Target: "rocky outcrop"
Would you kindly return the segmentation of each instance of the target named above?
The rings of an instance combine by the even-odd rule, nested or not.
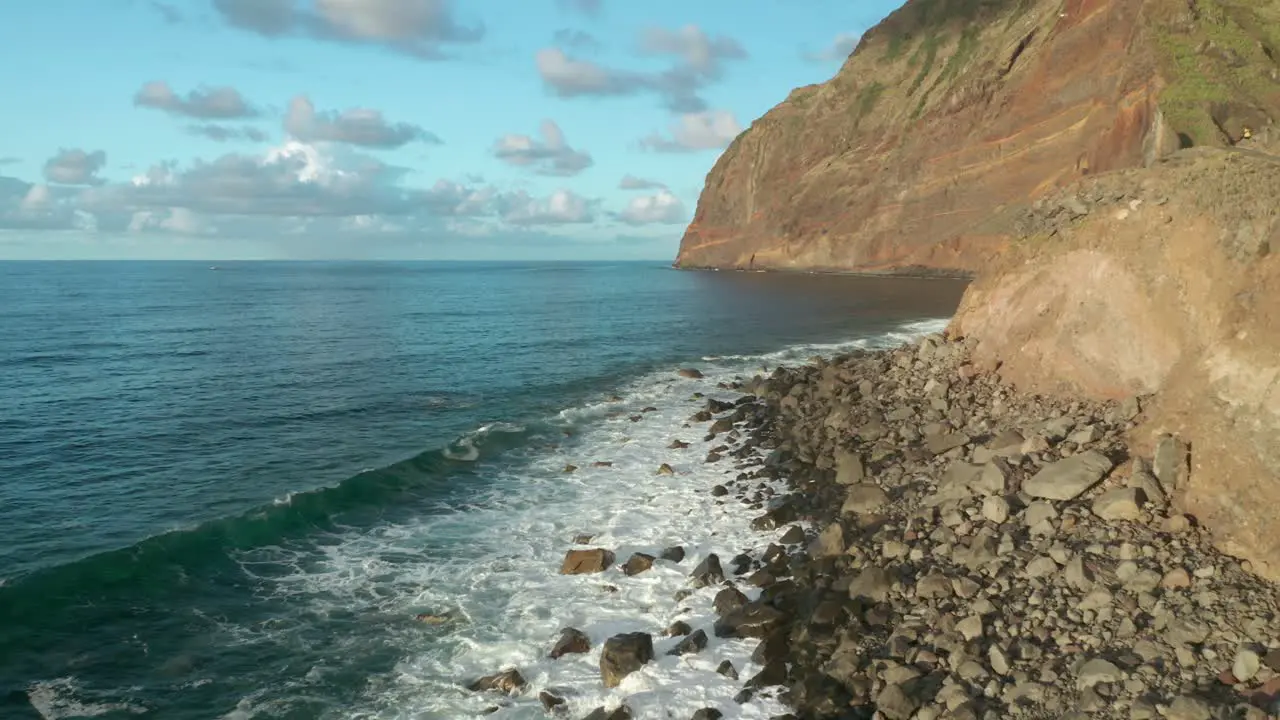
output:
[[[1014,236],[1002,213],[1082,178],[1110,170],[1143,166],[1183,146],[1271,142],[1271,120],[1280,116],[1280,22],[1270,6],[1203,0],[911,0],[866,34],[839,72],[826,83],[800,88],[754,123],[728,147],[709,174],[693,220],[682,240],[677,267],[886,271],[980,271]]]
[[[1182,152],[1152,167],[1101,176],[1046,199],[1017,219],[1022,238],[968,290],[951,330],[976,341],[974,357],[979,365],[999,365],[1002,377],[1028,390],[1105,398],[1145,397],[1141,421],[1130,440],[1154,457],[1161,480],[1178,504],[1207,526],[1223,550],[1251,561],[1256,572],[1280,579],[1280,528],[1273,520],[1280,498],[1280,262],[1280,159],[1240,152],[1203,149]],[[1190,444],[1190,466],[1172,435]]]

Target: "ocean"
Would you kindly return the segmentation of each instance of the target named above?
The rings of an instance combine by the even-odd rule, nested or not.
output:
[[[548,688],[568,699],[571,718],[624,699],[642,717],[686,717],[701,706],[717,706],[729,717],[768,717],[782,708],[767,696],[740,706],[731,700],[741,687],[714,672],[728,658],[748,677],[752,643],[716,640],[697,656],[665,657],[671,639],[658,639],[659,660],[612,691],[601,687],[595,654],[545,658],[561,627],[577,626],[597,645],[615,632],[660,632],[675,619],[709,625],[711,590],[675,601],[693,565],[712,551],[726,559],[761,542],[747,507],[710,496],[709,487],[737,473],[730,460],[705,464],[704,426],[684,426],[709,397],[734,399],[718,382],[845,349],[890,345],[943,327],[965,286],[958,280],[675,271],[660,263],[0,263],[0,660],[0,718],[464,718],[546,718],[536,692]],[[560,576],[559,563],[579,532],[625,557],[681,544],[689,553],[682,564],[661,561],[643,575]],[[519,667],[533,690],[515,699],[468,692],[465,683],[507,667]],[[414,621],[423,612],[452,616],[439,626]],[[678,377],[680,367],[698,367],[704,379]],[[687,450],[667,449],[676,438],[692,443]],[[676,474],[656,474],[665,461]]]

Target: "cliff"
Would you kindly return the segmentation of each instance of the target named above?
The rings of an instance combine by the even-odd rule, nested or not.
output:
[[[799,88],[733,141],[712,169],[676,261],[676,266],[882,272],[917,271],[979,271],[1009,245],[1015,232],[1003,221],[1009,213],[1060,187],[1096,173],[1147,165],[1181,147],[1269,141],[1272,118],[1280,116],[1280,2],[1265,0],[912,0],[867,33],[839,72],[827,83]]]

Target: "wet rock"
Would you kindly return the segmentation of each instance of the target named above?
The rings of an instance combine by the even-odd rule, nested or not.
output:
[[[1023,484],[1023,490],[1032,497],[1050,500],[1073,500],[1099,482],[1113,467],[1112,461],[1097,451],[1090,450],[1056,462],[1046,466]]]
[[[734,429],[734,421],[730,418],[722,418],[715,421],[708,430],[709,433],[715,434],[726,433]]]
[[[612,461],[594,461],[591,465],[591,467],[596,468],[610,468],[614,465]]]
[[[615,559],[614,553],[609,550],[597,548],[585,550],[570,550],[566,555],[559,574],[580,574],[599,573],[604,571],[612,565]]]
[[[723,660],[717,668],[716,672],[721,675],[729,678],[733,680],[739,680],[739,674],[730,660]]]
[[[716,637],[740,637],[763,638],[783,623],[787,617],[782,611],[760,602],[753,602],[735,610],[718,620],[713,627]]]
[[[546,691],[541,691],[538,697],[545,711],[553,713],[561,712],[565,709],[566,703],[565,699]]]
[[[725,496],[729,494],[729,490],[723,485],[716,485],[711,488],[710,494],[714,497],[721,497]]]
[[[700,379],[704,377],[702,372],[695,368],[684,368],[677,370],[677,375],[685,378],[694,379]]]
[[[691,720],[720,720],[724,715],[717,709],[708,707],[697,710],[692,716]]]
[[[527,682],[517,669],[509,669],[496,674],[483,677],[468,685],[468,689],[474,692],[495,691],[511,695],[517,694],[527,686]]]
[[[775,660],[765,665],[762,670],[745,683],[746,688],[758,688],[785,685],[787,681],[787,673],[785,661]]]
[[[781,537],[778,542],[785,544],[798,544],[804,542],[805,538],[804,530],[801,527],[792,525]]]
[[[654,556],[643,553],[634,553],[624,564],[622,568],[625,575],[630,576],[634,576],[649,570],[652,566],[655,560]]]
[[[632,712],[629,707],[623,705],[611,711],[604,708],[598,708],[583,718],[582,720],[632,720],[633,716]]]
[[[713,606],[718,616],[722,616],[726,615],[742,607],[747,604],[748,598],[740,591],[733,587],[728,587],[718,592],[713,601]]]
[[[844,530],[840,522],[835,522],[828,525],[808,547],[808,551],[811,557],[817,558],[836,557],[844,554],[846,548]]]
[[[666,463],[662,463],[657,470],[657,474],[660,475],[671,476],[675,474],[675,472],[671,466]]]
[[[577,465],[567,464],[564,467],[563,472],[568,473],[572,473],[578,469]]]
[[[691,581],[694,587],[703,587],[723,583],[725,576],[719,558],[716,554],[711,554],[694,568],[691,574]]]
[[[654,659],[652,639],[648,633],[634,632],[612,636],[606,641],[603,647],[600,660],[600,668],[603,685],[607,688],[617,687],[626,676],[637,671]]]
[[[588,636],[583,632],[575,628],[570,627],[562,629],[560,634],[549,655],[551,659],[557,659],[567,654],[584,654],[590,651],[591,645]]]
[[[677,564],[682,562],[686,555],[684,548],[680,546],[673,546],[662,550],[660,557],[664,560],[669,561]]]
[[[703,630],[699,629],[683,639],[666,653],[670,656],[677,656],[697,653],[705,649],[708,643],[708,638],[706,634]]]
[[[673,636],[684,636],[689,635],[692,631],[691,625],[683,621],[675,621],[666,629],[665,634],[670,637]]]
[[[685,449],[689,447],[689,443],[678,439],[674,439],[667,447],[669,449]]]

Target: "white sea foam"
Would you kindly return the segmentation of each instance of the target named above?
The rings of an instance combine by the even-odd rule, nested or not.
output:
[[[397,648],[401,659],[390,673],[369,679],[363,706],[341,716],[372,720],[474,717],[499,704],[495,718],[545,718],[537,693],[545,689],[568,699],[570,719],[625,702],[639,718],[687,717],[700,707],[716,707],[729,718],[766,718],[786,711],[769,690],[741,706],[732,699],[760,668],[750,660],[756,641],[714,638],[712,599],[719,588],[704,588],[678,603],[674,598],[695,565],[712,552],[726,562],[740,552],[761,547],[783,531],[762,534],[749,528],[753,513],[731,497],[713,498],[708,490],[740,472],[731,458],[707,465],[704,425],[683,426],[690,415],[706,405],[692,393],[732,400],[736,394],[718,389],[717,382],[772,364],[857,348],[888,345],[941,329],[943,322],[910,324],[882,336],[829,345],[807,345],[761,356],[722,358],[701,367],[706,377],[695,381],[667,372],[644,377],[617,391],[621,399],[562,411],[558,421],[578,427],[574,436],[522,463],[480,464],[477,469],[493,474],[461,510],[349,533],[312,551],[267,548],[244,556],[244,569],[260,578],[269,592],[308,617],[356,617],[367,624],[379,643]],[[575,534],[594,533],[591,545],[615,550],[619,564],[636,551],[658,555],[663,548],[681,544],[689,555],[679,564],[659,560],[650,571],[628,578],[615,568],[597,575],[563,576],[556,571]],[[610,690],[602,687],[598,667],[600,646],[612,635],[633,630],[654,634],[657,659]],[[476,677],[515,667],[529,680],[529,689],[517,698],[467,692],[463,686]],[[710,645],[700,653],[676,658],[664,654],[681,638],[664,638],[662,631],[677,619],[708,632]],[[592,652],[549,661],[547,652],[563,627],[576,627],[591,637]],[[299,621],[227,630],[246,642],[299,630]],[[228,718],[266,717],[271,711],[251,695]],[[411,619],[418,612],[453,612],[458,621],[439,626],[420,625]],[[731,661],[741,676],[736,682],[714,672],[723,659]],[[258,563],[294,568],[290,574],[256,575]],[[634,423],[627,417],[648,406],[658,407]],[[666,448],[676,438],[692,443],[687,450]],[[327,669],[317,665],[307,677],[321,681]],[[656,468],[665,461],[676,474],[658,476]],[[351,648],[371,638],[352,635]],[[592,467],[594,461],[611,461],[612,467]],[[759,591],[744,585],[741,589],[753,598]]]
[[[35,683],[28,690],[28,701],[45,720],[60,720],[64,718],[74,718],[95,717],[111,713],[126,712],[132,714],[142,714],[147,712],[146,708],[127,703],[104,703],[94,702],[82,696],[84,692],[74,677],[64,677],[48,681]]]

